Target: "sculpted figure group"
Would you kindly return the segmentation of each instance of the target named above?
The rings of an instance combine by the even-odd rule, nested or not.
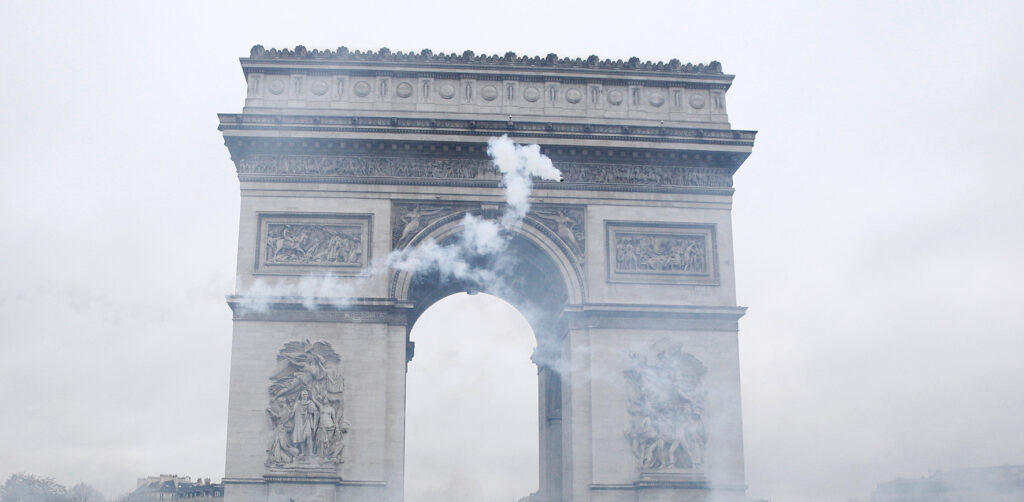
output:
[[[266,242],[266,263],[273,264],[353,265],[361,265],[363,248],[361,231],[358,227],[337,225],[275,224],[269,224]]]
[[[705,273],[707,269],[707,255],[704,236],[623,234],[616,237],[615,250],[616,270],[626,272],[664,272]]]
[[[704,365],[692,355],[683,351],[679,346],[660,351],[652,362],[646,356],[636,353],[630,354],[631,366],[625,373],[632,392],[628,411],[631,417],[631,427],[625,434],[631,445],[638,469],[642,471],[671,469],[700,470],[703,464],[707,436],[704,424],[703,405],[705,394],[702,381],[706,371]]]
[[[268,467],[318,467],[343,463],[344,437],[348,430],[342,416],[344,383],[338,369],[340,359],[327,342],[311,343],[307,340],[286,343],[278,355],[279,369],[271,379],[269,390],[270,405],[267,411],[272,430],[266,463]]]

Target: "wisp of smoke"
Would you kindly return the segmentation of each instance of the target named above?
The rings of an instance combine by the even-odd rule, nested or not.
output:
[[[530,206],[528,201],[533,185],[533,177],[549,180],[561,180],[561,174],[548,157],[540,153],[539,145],[517,145],[505,135],[498,138],[489,138],[487,152],[502,176],[501,185],[504,189],[505,209],[499,223],[467,214],[462,221],[462,234],[456,242],[444,245],[428,240],[416,247],[394,251],[388,256],[387,265],[397,270],[421,272],[437,269],[443,277],[470,281],[477,284],[489,284],[499,280],[494,270],[481,269],[470,264],[472,258],[499,254],[506,249],[511,237],[510,231],[520,225]]]
[[[337,308],[342,308],[350,305],[352,293],[366,280],[361,277],[352,282],[346,282],[334,274],[323,273],[321,274],[307,274],[301,277],[298,282],[276,281],[272,282],[258,277],[248,288],[236,287],[239,292],[239,305],[244,310],[263,313],[269,310],[271,302],[280,298],[297,299],[307,310],[316,311],[322,303]]]
[[[516,144],[505,135],[498,138],[489,138],[487,152],[502,175],[501,185],[505,188],[505,198],[508,205],[501,225],[506,229],[511,228],[522,221],[530,207],[528,199],[533,187],[533,177],[551,181],[562,181],[561,173],[547,156],[541,154],[539,144],[524,145]]]
[[[382,262],[372,263],[357,280],[344,281],[333,274],[304,275],[298,282],[273,281],[257,278],[248,288],[238,287],[241,307],[249,311],[266,312],[273,298],[285,297],[298,299],[307,310],[315,310],[324,303],[339,309],[347,306],[353,293],[370,277],[389,268],[414,273],[437,270],[444,280],[453,279],[494,287],[501,281],[496,270],[471,264],[483,262],[477,258],[499,255],[507,248],[511,238],[511,231],[519,227],[530,208],[529,197],[532,191],[534,177],[550,181],[562,181],[561,173],[547,156],[541,154],[539,144],[519,145],[505,135],[488,140],[487,153],[502,176],[501,186],[504,190],[506,205],[500,221],[493,221],[468,214],[461,220],[462,232],[457,240],[443,245],[429,239],[415,246],[393,251]]]

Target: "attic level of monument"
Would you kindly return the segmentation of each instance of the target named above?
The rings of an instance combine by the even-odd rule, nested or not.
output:
[[[669,63],[612,62],[594,57],[583,59],[534,58],[514,56],[436,55],[428,51],[418,54],[392,53],[386,50],[366,53],[339,51],[265,50],[257,45],[249,58],[240,58],[247,85],[243,123],[256,124],[261,116],[310,115],[320,120],[317,126],[355,125],[353,119],[388,128],[387,133],[411,133],[405,129],[428,129],[431,134],[442,134],[447,123],[462,133],[472,128],[477,135],[492,134],[494,130],[513,129],[555,138],[557,134],[572,134],[566,141],[607,140],[665,141],[699,134],[695,131],[730,130],[726,109],[726,93],[734,77],[721,73],[721,65],[683,65],[675,60]],[[343,121],[333,124],[330,117]]]

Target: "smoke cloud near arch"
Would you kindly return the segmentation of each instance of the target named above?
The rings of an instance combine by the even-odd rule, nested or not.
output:
[[[530,208],[529,198],[533,189],[534,178],[550,181],[562,181],[562,176],[549,157],[541,153],[538,144],[522,145],[516,143],[506,135],[488,139],[487,153],[502,177],[501,182],[505,203],[501,217],[495,221],[467,213],[460,222],[461,232],[456,240],[442,244],[430,239],[411,247],[394,250],[382,260],[374,260],[359,278],[345,279],[329,273],[303,275],[298,281],[271,280],[257,277],[247,288],[237,281],[236,289],[240,307],[248,311],[267,312],[273,299],[284,297],[298,299],[306,310],[314,310],[325,304],[337,308],[348,306],[354,293],[372,277],[385,272],[389,269],[414,273],[438,271],[442,279],[451,279],[500,288],[502,280],[496,266],[481,267],[479,258],[499,256],[507,249],[514,230],[520,227]]]

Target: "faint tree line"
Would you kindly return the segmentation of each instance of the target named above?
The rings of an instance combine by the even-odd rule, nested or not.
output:
[[[100,491],[88,484],[80,483],[68,488],[58,483],[53,479],[22,473],[11,475],[0,488],[0,502],[104,502],[108,500]]]

